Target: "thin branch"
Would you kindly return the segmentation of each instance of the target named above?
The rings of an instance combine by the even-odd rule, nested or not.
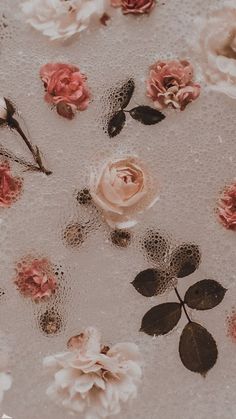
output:
[[[180,302],[182,307],[183,307],[184,311],[189,323],[191,323],[192,322],[187,312],[184,302],[181,297],[176,287],[174,289],[177,296]]]

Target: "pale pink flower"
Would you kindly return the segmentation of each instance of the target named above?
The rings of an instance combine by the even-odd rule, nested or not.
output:
[[[44,298],[49,297],[54,293],[57,287],[57,283],[56,276],[53,270],[52,264],[45,258],[41,259],[35,259],[31,257],[23,258],[17,265],[16,272],[16,277],[14,281],[21,294],[25,296],[25,297],[29,297],[36,301]]]
[[[8,161],[5,161],[0,163],[0,207],[8,208],[9,207],[18,199],[21,194],[22,190],[23,183],[21,178],[13,176],[10,169],[10,165]]]
[[[97,330],[93,328],[88,328],[81,334],[69,340],[68,345],[70,350],[46,357],[43,362],[44,366],[52,373],[52,382],[47,391],[47,395],[59,405],[74,413],[83,413],[83,418],[88,419],[97,419],[120,413],[121,404],[136,397],[137,393],[137,387],[141,380],[142,373],[141,368],[140,354],[136,345],[131,343],[123,343],[117,344],[110,348],[100,344],[100,336]]]
[[[209,16],[204,18],[198,19],[197,23],[200,34],[198,46],[199,54],[199,61],[201,65],[206,82],[210,85],[213,90],[222,92],[235,99],[236,97],[236,7],[225,7],[216,11],[215,11]]]
[[[150,73],[147,82],[147,96],[152,99],[156,108],[160,110],[170,106],[176,109],[184,110],[188,104],[198,98],[200,91],[200,85],[193,81],[193,66],[187,61],[171,60],[169,61],[158,61],[150,67]]]
[[[151,207],[157,200],[157,193],[154,187],[154,182],[147,169],[139,159],[133,156],[126,157],[109,161],[100,169],[92,171],[90,179],[90,193],[97,206],[102,209],[107,222],[111,227],[122,228],[127,228],[131,227],[137,223],[136,217],[138,213],[142,212],[146,209]]]
[[[58,114],[71,120],[74,117],[77,110],[83,111],[87,109],[89,103],[90,93],[86,84],[87,77],[80,72],[79,68],[68,64],[58,63],[48,63],[41,68],[40,72],[40,76],[44,84],[46,93],[45,96],[45,100],[50,104],[56,105]]]
[[[235,230],[236,232],[236,182],[234,182],[234,183],[227,187],[226,187],[221,196],[218,203],[218,214],[220,222],[228,229]]]
[[[156,0],[111,0],[111,3],[113,7],[121,7],[122,9],[123,14],[141,14],[148,13],[152,10],[156,3]]]

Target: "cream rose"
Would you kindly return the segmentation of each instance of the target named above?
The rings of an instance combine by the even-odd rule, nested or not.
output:
[[[43,365],[51,375],[51,382],[47,390],[47,395],[56,403],[71,412],[76,414],[81,413],[81,418],[88,419],[94,419],[107,418],[120,412],[122,404],[133,399],[137,396],[138,385],[140,384],[142,375],[141,362],[141,357],[137,346],[132,343],[118,343],[111,347],[105,346],[101,344],[100,335],[96,329],[90,327],[81,334],[71,338],[68,343],[68,351],[51,355],[44,358]]]
[[[101,171],[92,170],[90,181],[90,193],[95,203],[103,210],[106,221],[111,227],[118,228],[130,228],[138,222],[135,218],[137,214],[143,212],[147,207],[151,207],[156,201],[157,197],[154,193],[153,180],[140,160],[135,157],[127,157],[122,159],[112,160],[105,164]]]
[[[21,7],[26,17],[29,24],[37,30],[41,32],[52,40],[60,39],[65,40],[82,31],[87,28],[92,21],[99,20],[104,13],[106,8],[106,0],[28,0],[23,3]]]
[[[224,93],[233,98],[236,98],[236,8],[226,7],[216,11],[206,19],[199,20],[201,31],[199,41],[199,52],[200,60],[206,82],[215,90]]]

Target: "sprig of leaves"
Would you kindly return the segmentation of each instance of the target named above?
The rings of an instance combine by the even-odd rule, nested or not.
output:
[[[133,79],[128,79],[122,87],[120,93],[121,100],[120,101],[120,109],[113,114],[108,122],[108,134],[111,139],[116,136],[123,130],[126,120],[126,113],[130,114],[133,119],[140,122],[145,125],[151,125],[156,124],[160,122],[165,119],[165,115],[155,109],[145,105],[136,107],[130,110],[126,110],[126,108],[130,102],[134,92],[135,88],[135,84]]]

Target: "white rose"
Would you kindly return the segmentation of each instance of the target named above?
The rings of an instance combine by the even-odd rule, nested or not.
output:
[[[226,7],[212,13],[208,18],[198,20],[201,30],[199,41],[199,55],[201,64],[206,82],[211,85],[211,89],[224,93],[233,98],[236,98],[236,8]]]
[[[47,395],[51,398],[59,405],[74,413],[79,413],[84,412],[83,418],[88,419],[97,419],[102,418],[119,413],[121,402],[125,402],[137,396],[137,387],[141,380],[142,373],[140,363],[140,356],[137,345],[130,343],[124,343],[116,344],[111,348],[101,345],[100,340],[100,336],[96,329],[92,328],[88,328],[81,334],[68,340],[70,351],[56,354],[44,358],[44,365],[48,370],[52,372],[52,382],[47,391]]]
[[[107,222],[111,227],[124,228],[128,228],[134,226],[137,222],[136,217],[138,213],[142,213],[145,209],[149,208],[158,200],[156,189],[154,186],[153,178],[149,174],[147,169],[139,159],[133,156],[129,156],[124,158],[116,159],[107,162],[102,169],[92,170],[90,181],[90,193],[96,205],[102,209]]]
[[[41,32],[52,40],[60,39],[65,40],[87,28],[90,23],[97,19],[97,20],[104,14],[107,0],[28,0],[22,4],[21,8],[27,18],[27,22],[33,26],[37,30]]]

